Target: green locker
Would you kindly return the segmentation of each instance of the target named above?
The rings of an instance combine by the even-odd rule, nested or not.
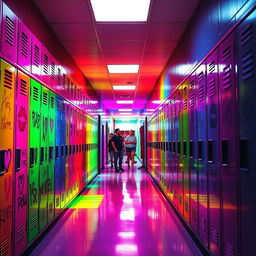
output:
[[[39,178],[38,173],[39,175],[40,153],[40,141],[41,111],[40,107],[41,103],[41,85],[37,82],[31,78],[30,97],[30,114],[29,145],[29,191],[28,195],[29,199],[28,216],[29,216],[28,227],[28,241],[31,242],[35,238],[38,233],[39,229],[38,225],[39,215],[38,209],[39,205]]]
[[[41,96],[41,128],[40,139],[41,143],[40,150],[40,158],[39,181],[39,229],[40,231],[46,226],[47,222],[47,207],[48,185],[48,179],[49,157],[49,91],[46,87],[42,87]]]
[[[48,205],[47,209],[48,213],[48,222],[50,222],[52,218],[53,218],[55,214],[54,209],[55,209],[54,204],[54,184],[55,154],[55,135],[56,115],[56,94],[50,91],[49,94],[49,148],[49,152],[48,179]]]

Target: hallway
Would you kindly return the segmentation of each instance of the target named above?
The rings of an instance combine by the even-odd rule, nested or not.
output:
[[[147,173],[143,170],[138,170],[136,166],[135,171],[127,170],[123,173],[114,173],[112,169],[108,169],[97,177],[94,183],[89,186],[75,201],[59,222],[34,251],[31,256],[61,255],[105,255],[163,255],[180,256],[201,255],[191,239],[179,221],[171,208],[165,201]]]

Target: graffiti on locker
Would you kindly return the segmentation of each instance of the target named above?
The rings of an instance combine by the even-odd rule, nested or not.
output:
[[[6,88],[3,93],[3,96],[0,103],[1,109],[0,109],[2,114],[3,114],[1,119],[0,126],[0,130],[8,130],[12,129],[12,122],[10,112],[11,114],[11,99],[12,95],[7,93]]]
[[[48,117],[43,117],[43,130],[42,137],[45,142],[47,140],[48,130]]]
[[[38,202],[37,197],[38,191],[36,187],[35,188],[35,184],[33,181],[30,185],[30,200],[31,198],[30,204],[32,205]]]
[[[27,124],[27,115],[25,107],[21,106],[18,112],[18,125],[19,131],[24,132],[25,129]]]
[[[49,169],[45,166],[43,167],[42,168],[42,176],[40,176],[40,177],[42,181],[40,184],[40,189],[39,187],[40,191],[39,196],[39,201],[41,202],[42,197],[46,195],[47,195],[48,189],[48,182],[49,184],[47,177],[47,169]]]
[[[3,230],[5,235],[8,231],[8,224],[11,220],[12,216],[12,205],[8,205],[6,208],[0,209],[0,230]]]
[[[32,117],[33,127],[37,128],[38,130],[40,126],[40,114],[34,111],[32,113]]]
[[[25,180],[25,175],[23,174],[21,175],[19,175],[18,180],[18,189],[19,193],[18,202],[18,211],[19,211],[24,208],[27,204],[27,196],[24,192]]]
[[[6,150],[0,150],[0,157],[1,161],[0,170],[0,176],[6,174],[4,173],[8,173],[9,168],[11,161],[12,157],[12,153],[10,149]]]
[[[210,113],[209,111],[210,115],[209,118],[210,126],[212,129],[216,128],[218,120],[218,114],[217,105],[215,104],[211,104],[210,109]]]

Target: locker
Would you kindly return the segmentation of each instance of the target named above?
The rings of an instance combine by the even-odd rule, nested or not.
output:
[[[218,75],[218,68],[217,49],[206,59],[207,71],[207,113],[208,127],[207,131],[208,143],[207,142],[208,160],[209,188],[209,247],[211,251],[214,255],[220,255],[221,251],[221,240],[220,203],[220,176],[219,153],[220,150],[219,145],[219,99],[218,92],[219,88]]]
[[[220,152],[221,174],[222,208],[222,214],[223,218],[222,222],[223,228],[222,232],[223,236],[223,242],[224,254],[232,253],[234,255],[238,255],[238,233],[237,228],[238,224],[238,214],[237,210],[238,200],[237,195],[238,191],[237,184],[237,142],[236,144],[237,132],[236,107],[237,101],[236,97],[237,89],[236,91],[235,69],[234,46],[234,35],[230,34],[228,38],[225,39],[219,47],[218,55],[220,72],[219,77],[220,120]]]
[[[36,76],[36,77],[41,78],[41,74],[42,58],[42,46],[40,42],[36,37],[32,35],[32,41],[31,58],[31,73]]]
[[[188,120],[189,132],[189,158],[190,184],[189,182],[190,190],[190,209],[189,222],[192,229],[198,235],[198,180],[197,157],[197,151],[198,147],[197,140],[198,142],[197,131],[197,88],[195,82],[196,76],[193,72],[190,77],[188,82],[189,90],[189,94],[188,98],[189,106],[188,110],[189,112]]]
[[[14,182],[13,178],[14,154],[14,108],[15,86],[15,82],[16,72],[15,68],[10,65],[1,59],[0,63],[1,67],[0,88],[0,138],[1,136],[0,145],[0,196],[1,194],[0,207],[1,222],[0,229],[0,250],[3,255],[11,255],[11,247],[12,243],[11,239],[12,231],[12,225],[13,205],[12,200],[13,182]]]
[[[61,161],[63,157],[64,153],[64,148],[62,144],[62,128],[63,130],[62,123],[62,111],[63,105],[62,98],[58,96],[56,96],[56,115],[55,136],[55,162],[54,181],[55,201],[55,217],[60,212],[61,202],[61,174],[62,170]]]
[[[31,64],[31,33],[27,27],[19,20],[18,39],[18,59],[17,61],[20,66],[26,70],[30,72]]]
[[[17,48],[18,42],[17,38],[18,30],[18,19],[16,15],[11,11],[5,3],[3,3],[2,8],[3,8],[2,25],[1,47],[1,52],[9,59],[7,60],[14,61],[16,64],[17,58]]]
[[[57,89],[57,84],[58,72],[60,72],[59,67],[56,60],[52,55],[50,58],[50,69],[49,73],[50,71],[49,80],[49,84],[54,91],[58,90]]]
[[[207,161],[207,131],[206,108],[206,66],[204,62],[196,69],[196,83],[198,88],[197,95],[197,107],[198,113],[197,117],[198,139],[197,163],[198,173],[198,191],[199,213],[198,217],[199,225],[199,236],[206,246],[208,246],[208,233],[209,235],[208,228],[208,184]]]
[[[39,180],[39,230],[41,231],[47,224],[48,213],[47,210],[48,185],[48,180],[49,158],[49,90],[46,88],[42,86],[41,97],[41,126],[40,139],[41,143],[40,148],[40,157]]]
[[[254,152],[256,123],[255,116],[255,106],[255,65],[256,57],[255,59],[256,49],[255,45],[256,25],[256,10],[249,16],[248,16],[238,28],[237,32],[238,52],[238,73],[239,107],[239,119],[240,123],[239,144],[240,160],[239,164],[240,180],[240,191],[239,191],[241,203],[240,210],[240,238],[241,248],[240,255],[250,255],[254,250],[254,244],[253,239],[256,227],[255,216],[256,209],[255,208],[255,191],[256,177],[255,173],[256,169],[255,164],[255,156]]]
[[[41,59],[42,57],[41,64],[42,62],[41,69],[41,80],[48,85],[49,85],[50,81],[50,76],[51,56],[47,49],[44,47],[42,47],[42,54]]]
[[[39,175],[40,155],[41,121],[41,93],[42,87],[39,83],[32,79],[30,81],[30,97],[29,134],[29,190],[28,194],[29,202],[28,208],[29,206],[28,213],[29,220],[28,227],[28,242],[32,242],[34,238],[35,238],[39,231],[38,222],[39,224]]]
[[[26,230],[27,226],[27,216],[28,194],[27,190],[28,168],[28,139],[29,117],[29,107],[28,103],[29,97],[29,92],[30,78],[26,75],[20,71],[18,71],[17,80],[16,102],[15,119],[16,126],[15,129],[15,195],[14,199],[15,205],[15,220],[14,237],[15,255],[19,255],[25,250],[27,241],[27,234]]]
[[[69,163],[69,178],[68,187],[69,201],[72,199],[73,193],[74,177],[74,163],[76,155],[75,148],[75,114],[73,106],[70,103],[69,107],[69,111],[70,115],[69,116],[70,120],[69,124],[70,128],[69,141],[70,148]]]
[[[54,218],[55,210],[54,212],[55,207],[54,204],[55,200],[54,193],[55,168],[55,144],[56,114],[56,94],[51,91],[49,91],[49,135],[48,139],[49,139],[48,160],[49,162],[47,184],[47,190],[48,196],[47,201],[48,221],[49,222]]]

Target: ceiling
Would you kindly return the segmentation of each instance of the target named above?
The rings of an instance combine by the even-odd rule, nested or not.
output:
[[[133,114],[138,113],[145,108],[148,96],[150,95],[158,78],[172,54],[177,44],[193,14],[199,0],[151,0],[148,18],[148,22],[107,22],[96,22],[93,13],[90,0],[33,0],[71,56],[98,94],[105,110],[110,113],[117,113],[119,108],[133,108]],[[109,74],[107,68],[106,64],[140,64],[139,74]],[[136,84],[136,91],[114,91],[111,85],[127,85],[130,84]],[[124,100],[128,99],[134,101],[133,105],[124,105],[116,104],[116,100]]]

